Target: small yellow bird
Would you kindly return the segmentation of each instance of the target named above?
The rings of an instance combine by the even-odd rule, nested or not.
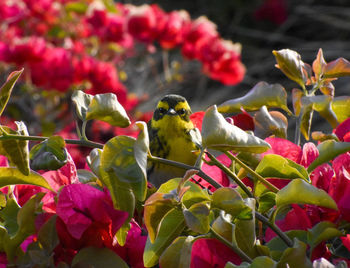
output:
[[[152,118],[148,123],[148,128],[150,143],[150,150],[152,155],[155,156],[191,165],[195,165],[198,155],[199,147],[195,141],[199,138],[198,131],[190,119],[192,112],[187,100],[182,96],[171,94],[163,97],[158,103]],[[172,178],[181,177],[185,174],[186,170],[181,168],[175,167],[169,165],[152,162],[150,167],[148,170],[148,180],[157,188],[163,183]]]

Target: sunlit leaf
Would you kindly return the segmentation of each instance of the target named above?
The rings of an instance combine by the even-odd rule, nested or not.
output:
[[[75,12],[79,14],[85,14],[88,8],[88,4],[82,1],[78,2],[72,2],[66,3],[64,7],[67,13],[68,12]]]
[[[255,127],[254,134],[259,137],[261,138],[265,138],[272,135],[282,138],[286,138],[288,122],[286,117],[281,113],[277,111],[273,111],[269,112],[266,107],[267,106],[264,106],[255,114],[254,119],[254,123]]]
[[[72,267],[84,267],[105,268],[107,267],[112,268],[127,268],[129,267],[122,258],[110,249],[106,248],[86,247],[78,252],[75,256],[72,262]]]
[[[44,177],[43,177],[39,174],[33,171],[30,172],[29,175],[25,175],[16,168],[8,167],[0,167],[0,187],[11,185],[21,184],[34,185],[46,188],[50,190],[52,190],[50,186],[47,182]]]
[[[218,235],[233,245],[237,245],[236,239],[235,236],[235,230],[236,226],[232,223],[232,218],[230,214],[226,214],[222,209],[219,216],[214,220],[214,221],[211,226],[212,230]]]
[[[245,95],[239,98],[232,99],[225,102],[218,106],[218,111],[222,113],[230,113],[241,112],[241,107],[243,107],[245,111],[254,111],[259,110],[262,106],[266,106],[268,108],[280,108],[290,114],[291,112],[287,106],[287,94],[284,88],[279,84],[269,84],[263,81],[258,83]]]
[[[58,236],[56,228],[56,223],[57,215],[53,215],[49,220],[44,223],[44,224],[40,229],[38,233],[38,242],[39,240],[41,246],[48,252],[52,252],[58,244],[59,242]]]
[[[9,198],[7,202],[6,206],[0,210],[0,216],[2,220],[2,222],[1,226],[5,227],[7,232],[9,236],[14,236],[18,230],[17,215],[20,208],[20,207],[16,201],[12,198]]]
[[[335,88],[333,84],[330,82],[324,82],[320,87],[320,91],[325,95],[327,95],[333,97],[334,97]]]
[[[317,148],[319,152],[319,156],[313,161],[307,169],[309,173],[315,169],[318,166],[333,159],[337,156],[346,152],[350,151],[350,142],[339,142],[332,140],[326,140],[318,145]]]
[[[21,70],[12,72],[7,79],[7,80],[2,86],[0,89],[0,116],[1,116],[7,104],[11,94],[14,86],[19,77],[22,73],[24,69],[22,68]]]
[[[112,93],[107,93],[103,94],[96,94],[91,101],[88,107],[86,114],[86,120],[97,119],[108,123],[114,126],[125,127],[129,126],[131,122],[125,110],[118,100],[116,95]]]
[[[313,140],[322,142],[326,140],[332,140],[339,141],[339,140],[335,133],[326,134],[321,131],[315,131],[311,133],[311,136]]]
[[[258,268],[262,267],[267,268],[277,268],[277,264],[274,260],[269,257],[265,256],[260,256],[253,259],[252,263],[243,262],[239,265],[232,264],[231,262],[227,263],[224,268]]]
[[[323,50],[320,48],[317,55],[316,59],[313,61],[312,68],[317,80],[323,73],[323,71],[327,63],[326,62],[323,56]]]
[[[101,149],[95,148],[94,148],[86,158],[86,161],[88,165],[91,170],[96,176],[100,178],[101,177],[100,173],[101,157],[103,151]]]
[[[276,178],[291,179],[300,178],[306,181],[310,182],[309,178],[308,173],[304,167],[298,164],[291,160],[276,154],[266,154],[263,158],[257,167],[255,171],[262,176],[266,178]]]
[[[53,136],[42,142],[32,147],[29,155],[31,161],[30,165],[33,170],[56,170],[60,168],[66,164],[68,155],[65,146],[65,142],[63,138],[59,136]]]
[[[152,267],[158,263],[159,258],[167,247],[174,241],[174,239],[178,237],[185,228],[185,222],[183,214],[181,210],[174,208],[167,213],[163,219],[161,223],[157,238],[152,244],[148,236],[147,240],[146,245],[144,250],[143,259],[145,267]]]
[[[202,130],[203,146],[219,150],[224,150],[245,151],[257,153],[261,153],[264,152],[270,148],[269,144],[263,140],[259,138],[247,133],[241,129],[233,125],[226,121],[224,117],[219,113],[215,105],[208,108],[203,119]]]
[[[278,51],[274,50],[273,53],[276,59],[277,63],[277,67],[290,79],[294,81],[300,85],[303,89],[305,86],[306,79],[303,68],[305,63],[301,60],[301,56],[296,52],[292,50],[288,49],[283,49]]]
[[[89,106],[91,102],[94,97],[93,95],[87,94],[80,90],[75,90],[77,91],[74,91],[71,98],[76,107],[76,110],[77,114],[81,120],[85,121],[86,120],[86,116],[88,109]]]
[[[305,105],[301,107],[301,115],[300,113],[301,118],[299,128],[300,126],[300,131],[303,135],[306,140],[310,140],[309,139],[311,128],[311,124],[313,116],[313,113],[314,111],[312,107],[312,104],[308,104],[310,105]]]
[[[304,95],[304,94],[300,89],[294,88],[292,91],[292,100],[294,112],[296,116],[300,116],[299,115],[301,111],[302,103],[301,104],[301,99]]]
[[[324,190],[316,188],[316,187],[308,183],[301,179],[293,179],[289,184],[279,191],[276,195],[276,207],[280,208],[287,205],[294,204],[310,204],[337,210],[337,206],[335,202]]]
[[[234,189],[226,187],[223,187],[218,189],[213,193],[212,198],[212,208],[218,208],[223,210],[227,213],[228,213],[234,217],[238,217],[242,219],[251,219],[252,217],[252,211],[250,207],[244,201],[238,192]]]
[[[188,209],[184,208],[183,212],[186,224],[191,230],[200,234],[204,234],[209,232],[210,227],[209,225],[210,221],[209,216],[210,210],[208,202],[202,202],[194,204]]]
[[[343,58],[339,58],[335,60],[328,63],[324,68],[323,73],[323,77],[328,78],[335,78],[345,76],[349,76],[350,74],[350,62],[347,60]]]
[[[8,139],[10,140],[0,140],[0,154],[5,155],[8,159],[11,165],[15,165],[24,175],[29,175],[30,171],[29,164],[29,157],[28,140]],[[3,136],[2,130],[6,131],[9,134],[24,136],[28,136],[28,132],[26,127],[23,122],[16,122],[18,130],[15,131],[8,127],[4,126],[3,125],[1,130],[0,128],[0,132]]]
[[[276,203],[275,202],[276,194],[272,192],[266,192],[259,196],[259,206],[258,210],[260,213],[264,213],[268,212],[271,208],[275,206]]]
[[[283,253],[278,263],[278,268],[282,267],[286,267],[287,264],[291,267],[309,268],[313,267],[311,262],[307,256],[306,252],[307,248],[307,245],[296,238],[294,238],[294,243],[292,248],[287,248]]]
[[[314,248],[320,243],[324,241],[326,241],[335,237],[339,237],[343,235],[343,233],[339,230],[337,228],[335,224],[331,222],[327,221],[323,221],[318,223],[310,230],[308,230],[308,242],[312,248]]]
[[[161,256],[159,260],[160,267],[175,268],[186,268],[190,267],[191,259],[191,255],[192,245],[194,241],[194,237],[190,236],[186,237],[184,236],[180,236],[175,239],[171,244],[164,252]]]
[[[340,123],[344,121],[348,118],[350,117],[350,108],[349,110],[350,104],[350,97],[348,96],[340,96],[334,98],[332,104],[331,102],[332,108],[332,109],[336,115],[337,118],[339,122]]]
[[[144,181],[146,181],[147,175],[147,157],[149,150],[149,137],[147,128],[147,124],[144,122],[139,121],[135,123],[141,131],[140,132],[135,142],[134,147],[134,155],[136,162],[138,166],[142,172],[144,177]]]

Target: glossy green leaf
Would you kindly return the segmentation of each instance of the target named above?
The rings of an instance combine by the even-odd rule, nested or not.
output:
[[[312,108],[312,104],[309,105],[301,107],[301,115],[300,113],[301,118],[299,128],[300,126],[300,131],[303,135],[306,140],[310,140],[309,139],[311,128],[311,124],[314,110]]]
[[[8,139],[10,140],[0,140],[0,154],[5,155],[8,159],[11,165],[15,165],[24,175],[29,175],[30,171],[29,164],[29,157],[28,140]],[[3,136],[2,130],[6,131],[9,134],[24,136],[28,136],[28,132],[26,127],[23,122],[16,122],[17,126],[17,132],[8,127],[2,126],[2,129],[0,129],[0,132]]]
[[[77,91],[74,91],[71,98],[76,107],[76,111],[78,116],[81,120],[86,121],[86,116],[89,106],[91,102],[94,97],[93,95],[87,94],[80,90],[75,90]]]
[[[276,178],[291,179],[300,178],[306,181],[310,182],[307,170],[302,166],[289,159],[283,157],[279,155],[273,154],[266,154],[263,158],[257,167],[255,171],[263,177],[268,178]]]
[[[159,227],[160,222],[162,221],[164,217],[170,210],[176,206],[176,202],[171,199],[164,199],[164,194],[162,193],[156,192],[147,199],[144,206],[144,222],[148,232],[150,240],[153,244],[155,240],[158,233]]]
[[[312,268],[312,264],[306,254],[307,246],[306,244],[300,241],[296,238],[294,238],[294,243],[292,248],[287,248],[283,253],[280,260],[279,261],[277,267],[279,268],[285,268],[288,263],[289,267],[308,268]]]
[[[235,265],[230,262],[226,264],[224,268],[262,268],[260,267],[269,268],[275,268],[277,267],[277,263],[273,260],[270,258],[266,256],[260,256],[253,259],[252,263],[250,263],[244,262],[239,265]]]
[[[267,106],[264,106],[260,108],[260,110],[254,116],[254,127],[255,125],[254,134],[257,136],[261,138],[265,138],[270,136],[273,135],[277,137],[284,138],[286,138],[287,134],[287,130],[288,124],[287,118],[281,113],[277,111],[275,111],[269,112],[266,107]]]
[[[334,200],[323,190],[317,188],[301,179],[294,179],[286,186],[279,191],[276,195],[276,204],[278,208],[288,205],[293,204],[310,204],[320,206],[337,210],[337,206]]]
[[[322,132],[323,131],[315,131],[311,133],[311,136],[313,140],[321,142],[328,140],[333,140],[339,142],[339,140],[335,133],[331,133],[327,134]]]
[[[221,237],[233,245],[237,245],[237,244],[235,236],[235,230],[236,226],[232,223],[232,218],[230,214],[226,214],[225,212],[221,210],[219,215],[213,222],[211,226],[212,231],[217,235]]]
[[[46,188],[50,190],[52,190],[50,186],[47,182],[44,177],[43,177],[39,174],[33,171],[30,172],[28,176],[24,175],[17,168],[5,167],[0,167],[0,187],[2,187],[10,185],[23,184],[34,185]]]
[[[197,203],[192,205],[189,209],[184,208],[183,212],[186,224],[191,230],[200,234],[204,234],[209,232],[210,228],[209,224],[210,220],[209,216],[210,210],[208,202],[200,202],[202,203]]]
[[[8,77],[6,82],[4,83],[0,89],[0,116],[1,116],[7,104],[11,94],[14,86],[19,77],[22,73],[24,69],[22,68],[21,70],[12,72]]]
[[[118,191],[114,192],[114,188],[122,191],[126,190],[127,191],[132,190],[132,191],[138,201],[144,201],[147,193],[147,182],[143,171],[138,164],[135,158],[135,150],[134,152],[135,139],[127,136],[118,136],[109,140],[104,146],[101,158],[101,167],[100,171],[102,175],[101,168],[109,175],[101,177],[102,182],[106,184],[110,191],[112,196],[117,195]]]
[[[53,215],[49,220],[45,222],[43,226],[40,229],[38,233],[38,242],[39,240],[41,246],[47,251],[45,252],[52,252],[56,247],[59,243],[59,241],[56,228],[56,223],[57,215]]]
[[[290,114],[291,112],[287,106],[287,94],[284,88],[279,84],[269,84],[263,81],[258,83],[245,95],[239,98],[232,99],[227,101],[218,106],[218,111],[222,113],[234,113],[241,112],[241,108],[243,107],[245,111],[254,111],[259,110],[262,106],[266,106],[268,108],[280,108]]]
[[[256,234],[255,229],[256,231],[255,218],[255,205],[256,203],[254,198],[245,198],[247,199],[243,199],[248,208],[249,207],[252,212],[252,216],[251,219],[241,219],[237,218],[234,222],[236,227],[235,230],[235,237],[238,247],[243,251],[249,256],[252,258],[256,257],[257,255],[255,248],[256,238]]]
[[[303,96],[301,99],[302,106],[305,107],[311,105],[313,110],[317,111],[322,117],[326,119],[333,128],[335,128],[338,124],[337,118],[335,113],[333,112],[331,103],[333,99],[331,96],[325,95],[320,95],[316,96]]]
[[[191,259],[191,255],[192,245],[194,241],[194,237],[190,236],[186,237],[184,236],[180,236],[175,239],[171,244],[164,252],[161,256],[159,260],[160,267],[175,268],[188,268],[190,267]]]
[[[245,151],[247,152],[260,153],[267,151],[270,147],[268,143],[261,139],[247,133],[241,129],[233,125],[226,121],[224,117],[219,113],[215,105],[208,108],[203,119],[202,127],[202,131],[203,145],[205,147],[221,150]]]
[[[125,127],[129,126],[131,122],[125,110],[122,105],[118,102],[116,94],[110,93],[106,93],[104,94],[96,94],[91,101],[88,107],[86,114],[86,120],[97,119],[108,123],[114,126]]]
[[[72,262],[72,267],[85,267],[104,268],[108,267],[109,268],[128,268],[129,266],[125,263],[123,259],[110,249],[106,248],[87,247],[80,250],[75,256]]]
[[[144,182],[148,183],[147,182],[147,158],[149,151],[149,137],[148,132],[147,125],[145,122],[137,121],[136,124],[140,130],[140,132],[138,135],[134,145],[134,155],[136,162],[138,166],[142,172],[144,177]]]
[[[259,196],[259,206],[258,211],[263,214],[268,212],[271,208],[275,206],[276,203],[275,202],[276,194],[272,192],[266,192]]]
[[[46,140],[32,147],[29,155],[30,159],[30,165],[33,170],[56,170],[60,168],[66,164],[68,155],[65,146],[66,145],[64,139],[60,136],[52,136]]]
[[[98,178],[99,179],[95,174],[90,171],[86,169],[78,169],[77,171],[77,175],[80,183],[86,184],[87,183],[92,183],[97,182]]]
[[[313,61],[312,68],[317,80],[320,76],[322,76],[323,72],[324,69],[327,63],[326,62],[323,56],[323,50],[320,48],[317,55],[316,59]]]
[[[146,245],[144,250],[143,259],[145,267],[152,267],[158,263],[159,258],[167,247],[181,234],[185,227],[185,222],[183,214],[181,210],[174,208],[167,213],[164,217],[161,223],[157,238],[152,244],[148,236],[147,240]]]
[[[319,152],[319,156],[311,163],[307,170],[310,173],[317,167],[320,165],[333,159],[339,155],[344,153],[350,151],[350,142],[339,142],[332,140],[326,140],[318,145],[317,148]]]
[[[12,198],[9,198],[7,202],[6,207],[5,207],[1,210],[0,211],[0,216],[3,221],[1,225],[6,228],[8,235],[13,236],[15,235],[19,228],[17,220],[18,210],[19,212],[20,207],[16,201]]]
[[[275,260],[279,260],[281,257],[283,253],[288,247],[284,241],[278,236],[276,236],[270,240],[266,245],[270,250],[272,258]],[[290,239],[294,240],[294,238],[296,238],[300,241],[307,243],[307,231],[303,230],[293,230],[284,232]]]
[[[301,56],[296,52],[292,50],[288,49],[283,49],[278,51],[274,50],[273,53],[276,59],[277,63],[277,67],[290,79],[294,81],[300,85],[303,89],[305,87],[305,83],[307,79],[305,75],[304,68],[304,63],[301,59]]]
[[[339,237],[343,235],[341,231],[337,229],[335,224],[331,222],[327,221],[324,221],[317,223],[312,229],[308,230],[308,232],[307,239],[308,237],[308,243],[310,244],[311,248],[315,248],[318,244],[324,241],[326,241],[335,237]]]
[[[344,121],[348,118],[350,117],[350,108],[349,110],[350,102],[350,97],[348,96],[340,96],[334,98],[332,104],[331,102],[332,108],[332,109],[336,115],[337,118],[339,122],[340,123]]]
[[[343,58],[339,58],[335,60],[328,63],[324,68],[323,73],[323,77],[326,78],[336,78],[344,76],[349,76],[350,74],[350,62]]]
[[[238,217],[242,219],[250,219],[253,217],[251,208],[244,201],[238,192],[234,189],[226,187],[223,187],[218,189],[213,193],[212,198],[212,208],[218,208],[223,210],[227,213],[228,213],[234,217]]]

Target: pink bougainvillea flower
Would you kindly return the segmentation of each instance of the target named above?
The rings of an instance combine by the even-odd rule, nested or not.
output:
[[[234,120],[234,125],[246,131],[251,130],[249,131],[254,131],[255,128],[254,121],[253,117],[251,115],[244,111],[243,113],[238,114],[234,116],[232,116],[233,122]]]
[[[349,137],[350,129],[350,118],[347,119],[337,126],[337,127],[334,131],[334,132],[339,139],[339,140],[344,141],[345,137],[347,140],[345,141],[350,141],[350,135]]]
[[[341,237],[341,241],[342,240],[344,246],[348,249],[349,253],[350,251],[350,234],[345,235],[347,236]]]
[[[202,268],[208,268],[217,267],[223,268],[227,262],[232,262],[233,264],[240,265],[241,261],[240,257],[231,249],[217,240],[215,239],[197,239],[193,244],[191,254],[191,263],[190,267],[193,268],[201,267]]]
[[[280,155],[293,161],[297,163],[300,163],[302,152],[301,148],[297,145],[288,140],[281,138],[273,137],[269,137],[264,140],[267,142],[271,145],[271,149],[261,154],[263,156],[269,154],[275,154]]]
[[[284,219],[276,221],[277,226],[279,226],[282,231],[297,230],[306,230],[310,228],[312,228],[312,224],[305,210],[298,205],[294,204],[291,206],[293,207],[287,214]],[[272,238],[276,236],[276,235],[269,227],[266,231],[265,236],[265,241],[267,242],[271,240]]]
[[[202,128],[202,124],[203,118],[205,114],[205,112],[203,111],[198,111],[200,112],[196,112],[190,115],[190,118],[193,123],[195,127],[199,129],[200,132]]]
[[[189,29],[191,20],[190,21],[190,16],[186,10],[182,10],[180,11],[173,11],[166,15],[165,23],[164,28],[159,35],[158,40],[163,49],[171,49],[183,43],[185,37]]]
[[[254,15],[257,20],[268,20],[278,25],[284,23],[286,20],[288,15],[287,12],[287,4],[285,0],[265,0],[261,7],[260,7],[255,11]]]
[[[87,240],[91,243],[96,243],[96,246],[104,245],[104,236],[106,235],[110,237],[110,241],[112,241],[115,234],[122,225],[128,216],[128,212],[119,211],[114,209],[110,196],[107,193],[85,184],[73,184],[64,187],[59,196],[57,204],[57,215],[62,221],[64,223],[69,235],[76,240]],[[60,237],[65,237],[67,234],[58,233]],[[92,238],[91,235],[95,233],[96,233]],[[109,244],[105,246],[111,246]]]
[[[317,148],[314,143],[310,142],[306,143],[305,143],[302,150],[302,156],[301,154],[300,164],[304,166],[304,167],[308,167],[319,155],[319,152]]]

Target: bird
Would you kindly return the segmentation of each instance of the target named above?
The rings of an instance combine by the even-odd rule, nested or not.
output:
[[[158,103],[151,119],[147,124],[149,136],[151,155],[183,163],[191,166],[195,165],[197,159],[199,154],[200,146],[200,134],[198,129],[194,125],[190,118],[192,111],[186,99],[180,95],[172,94],[164,96]],[[185,169],[151,161],[147,171],[148,181],[157,188],[162,184],[170,179],[177,177],[183,177],[186,171]]]

